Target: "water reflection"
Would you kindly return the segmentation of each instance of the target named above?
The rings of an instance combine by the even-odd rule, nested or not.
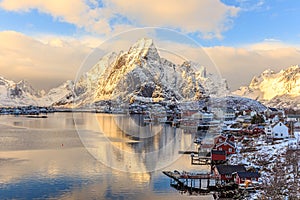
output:
[[[128,119],[121,115],[116,116],[102,114],[80,113],[73,114],[77,127],[76,131],[72,113],[56,113],[45,119],[31,119],[24,117],[0,116],[0,199],[14,199],[19,198],[26,199],[39,198],[78,199],[112,199],[116,198],[135,199],[170,199],[168,198],[179,199],[183,198],[174,190],[169,187],[169,179],[163,176],[160,171],[152,171],[148,170],[165,166],[165,159],[169,159],[169,165],[163,170],[208,170],[207,168],[196,166],[190,166],[189,156],[179,156],[178,151],[190,146],[193,136],[189,134],[184,134],[182,130],[160,125],[140,126],[140,133],[134,129],[135,119]],[[124,172],[106,166],[94,159],[81,143],[77,130],[79,130],[80,136],[84,138],[89,150],[91,149],[104,160],[118,169],[118,164]],[[170,158],[178,157],[174,162]],[[144,173],[127,173],[140,171]],[[139,133],[143,136],[136,138]],[[152,137],[146,137],[145,133]]]
[[[192,149],[194,134],[184,134],[183,129],[174,128],[168,125],[162,124],[144,124],[143,120],[140,119],[141,116],[118,115],[96,114],[93,117],[89,114],[88,127],[84,124],[77,126],[78,132],[83,143],[94,157],[109,167],[123,171],[139,173],[150,172],[166,167],[176,160],[181,156],[178,152]],[[80,118],[87,113],[81,113]],[[78,116],[77,117],[75,113],[75,124]],[[86,131],[87,128],[93,131]]]
[[[69,129],[73,129],[74,127],[74,121],[71,113],[51,113],[47,115],[50,120],[37,118],[29,118],[25,116],[15,116],[17,117],[11,116],[1,116],[1,118],[6,118],[6,120],[2,120],[4,123],[12,125],[19,127],[24,127],[34,129],[62,129],[60,128]]]

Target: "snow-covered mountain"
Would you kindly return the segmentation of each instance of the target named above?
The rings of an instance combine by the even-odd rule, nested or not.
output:
[[[36,105],[45,106],[49,106],[82,107],[103,101],[110,100],[117,102],[129,102],[134,100],[151,101],[158,101],[175,99],[179,101],[193,100],[197,100],[207,96],[214,97],[226,96],[229,92],[226,80],[207,72],[205,67],[199,65],[199,64],[188,61],[178,65],[164,58],[160,57],[159,53],[151,39],[142,38],[130,47],[128,51],[116,53],[112,52],[103,57],[74,83],[72,81],[68,81],[57,87],[52,89],[45,95],[41,92],[37,92],[25,82],[16,83],[3,79],[0,83],[1,94],[0,105],[5,106]]]
[[[39,99],[39,105],[44,106],[63,106],[67,104],[68,105],[73,99],[73,92],[74,82],[69,80],[57,87],[52,89],[46,94]]]
[[[38,105],[38,101],[42,94],[36,91],[25,81],[21,81],[17,83],[13,82],[15,81],[8,80],[2,77],[0,77],[0,106],[4,106],[8,107],[12,106],[19,106],[34,105]]]
[[[227,97],[215,98],[211,98],[210,101],[209,101],[213,108],[214,107],[220,108],[223,107],[229,107],[238,110],[244,110],[251,109],[255,111],[262,112],[266,110],[266,106],[265,106],[261,103],[258,101],[251,99],[243,97],[231,96],[225,96]]]
[[[134,100],[151,101],[158,101],[175,99],[179,101],[185,101],[198,100],[204,97],[211,97],[217,99],[225,96],[229,94],[226,80],[206,72],[206,68],[196,63],[187,61],[179,65],[172,62],[164,58],[160,57],[159,53],[151,39],[142,38],[133,45],[128,51],[116,53],[112,52],[103,57],[89,70],[80,77],[76,83],[72,81],[67,81],[56,88],[51,89],[47,94],[33,89],[27,82],[23,81],[16,83],[0,76],[0,106],[18,106],[33,105],[48,106],[52,105],[70,107],[70,106],[81,107],[103,101],[110,100],[117,102],[129,102]],[[259,76],[253,78],[249,86],[242,87],[232,94],[249,98],[260,101],[267,105],[277,107],[285,107],[300,108],[300,70],[299,66],[292,66],[277,73],[270,70],[266,70]],[[233,98],[230,102],[248,102],[252,105],[254,104],[246,99]]]
[[[27,106],[31,105],[38,106],[50,106],[56,103],[60,105],[63,105],[65,99],[71,99],[72,93],[73,83],[72,81],[68,81],[56,88],[51,89],[47,94],[43,91],[38,91],[33,88],[29,83],[23,80],[17,83],[11,80],[5,79],[4,77],[0,77],[0,107],[8,107]]]
[[[75,85],[76,102],[81,105],[105,100],[128,101],[137,100],[152,101],[169,100],[173,98],[180,100],[196,100],[206,96],[219,96],[228,94],[228,90],[226,80],[218,78],[218,77],[207,73],[205,68],[194,63],[190,62],[185,62],[178,66],[167,59],[161,58],[152,40],[143,38],[138,41],[126,52],[115,53],[111,53],[100,59],[98,63],[82,76]]]
[[[242,96],[258,100],[270,106],[277,107],[281,107],[300,108],[300,68],[297,64],[296,66],[292,66],[286,69],[276,73],[271,70],[267,70],[257,77],[253,78],[249,86],[244,86],[232,93],[235,95]]]

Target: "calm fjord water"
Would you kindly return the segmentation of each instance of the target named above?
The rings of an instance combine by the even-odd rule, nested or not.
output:
[[[195,147],[192,143],[194,135],[179,129],[175,129],[167,125],[146,125],[142,123],[140,116],[131,117],[122,115],[118,115],[87,113],[54,113],[48,115],[48,118],[28,118],[24,116],[0,116],[0,199],[171,199],[196,198],[185,194],[181,194],[169,185],[169,179],[162,174],[162,170],[208,171],[209,167],[191,166],[189,156],[185,155],[179,155],[177,151]],[[209,195],[200,199],[212,199]]]

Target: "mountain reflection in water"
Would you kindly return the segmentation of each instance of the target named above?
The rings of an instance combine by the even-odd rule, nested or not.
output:
[[[161,174],[162,170],[188,170],[207,171],[208,167],[191,166],[188,155],[179,155],[178,151],[191,147],[194,134],[184,134],[181,129],[175,129],[167,125],[153,124],[148,125],[140,124],[142,120],[139,116],[131,116],[88,113],[54,113],[43,119],[8,116],[0,116],[0,199],[14,199],[19,198],[26,199],[41,198],[70,199],[113,199],[117,198],[132,199],[181,199],[189,196],[183,196],[169,186],[169,179]]]

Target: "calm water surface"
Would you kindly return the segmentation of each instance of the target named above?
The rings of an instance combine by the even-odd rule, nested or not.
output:
[[[181,194],[169,186],[170,180],[162,174],[163,170],[209,171],[207,166],[191,166],[189,156],[178,154],[178,151],[196,148],[192,143],[194,135],[183,130],[173,128],[167,125],[145,125],[140,116],[133,116],[84,113],[55,113],[48,115],[48,118],[28,118],[24,116],[0,116],[0,199],[186,199],[196,198],[205,199],[211,199],[211,196],[190,196],[186,194]]]

